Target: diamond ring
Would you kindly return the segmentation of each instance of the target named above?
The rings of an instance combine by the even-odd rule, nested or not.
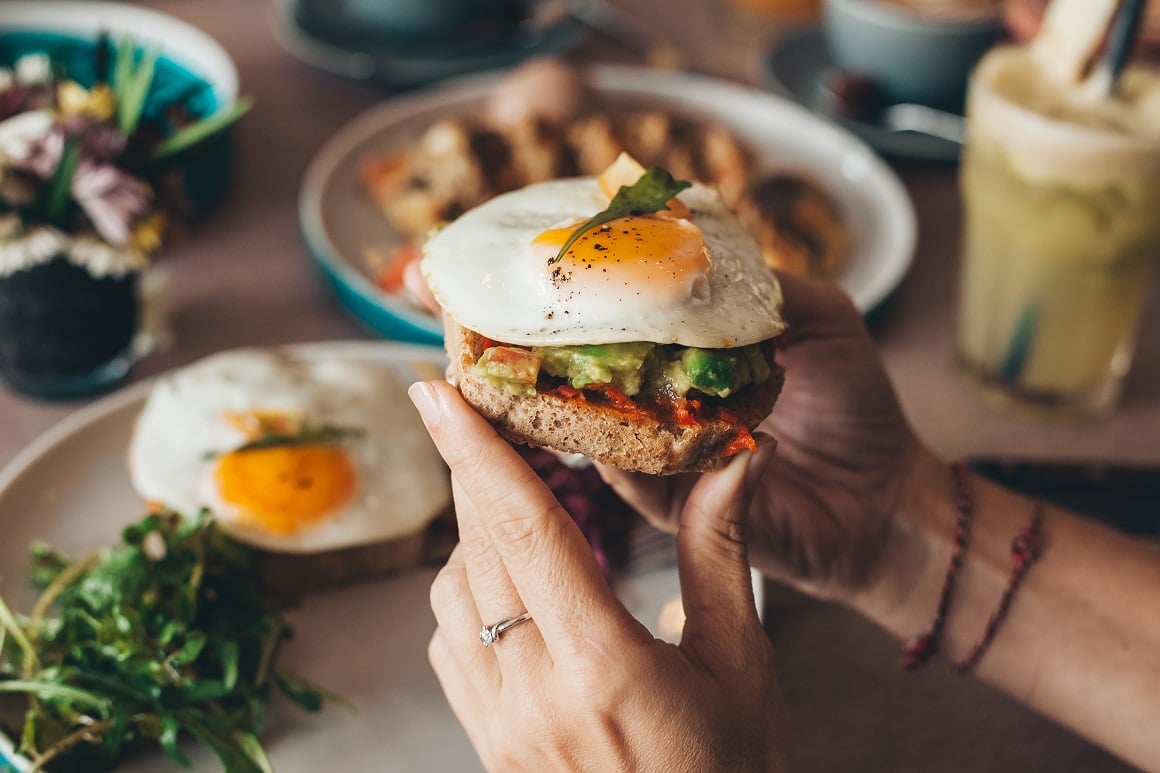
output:
[[[479,637],[482,644],[485,648],[497,641],[502,633],[522,623],[529,621],[533,618],[530,613],[526,612],[518,616],[505,619],[491,626],[484,625],[480,631]]]

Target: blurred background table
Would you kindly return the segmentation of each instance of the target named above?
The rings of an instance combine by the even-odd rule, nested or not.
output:
[[[193,23],[217,39],[237,62],[243,91],[255,97],[254,111],[237,127],[237,180],[232,192],[208,225],[160,258],[171,274],[176,345],[141,362],[132,375],[135,381],[228,347],[371,337],[334,302],[318,276],[299,235],[296,204],[304,169],[322,143],[357,114],[391,96],[382,86],[348,80],[312,69],[282,50],[271,33],[269,0],[167,0],[144,3]],[[937,665],[917,674],[902,674],[895,664],[897,643],[850,613],[775,588],[771,594],[769,629],[779,656],[784,691],[796,724],[804,771],[1113,771],[1127,768],[1078,738],[1024,710],[999,693]],[[1105,421],[1059,426],[1024,422],[991,412],[957,384],[952,358],[961,205],[953,166],[895,164],[916,206],[920,231],[914,266],[889,302],[871,319],[874,333],[907,412],[927,442],[947,458],[977,454],[1160,463],[1160,350],[1151,343],[1160,338],[1160,301],[1155,290],[1141,333],[1142,344],[1119,411]],[[687,0],[679,4],[650,0],[616,0],[678,50],[686,69],[758,85],[761,60],[770,45],[793,25],[730,9],[725,0]],[[42,403],[0,391],[0,465],[7,462],[41,433],[82,403]],[[598,32],[591,32],[569,56],[577,61],[641,62],[640,53]]]

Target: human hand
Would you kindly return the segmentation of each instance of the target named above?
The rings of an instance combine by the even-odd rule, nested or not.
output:
[[[771,649],[756,613],[742,531],[746,501],[744,479],[750,454],[741,455],[722,471],[702,477],[686,496],[677,548],[686,626],[679,647],[653,638],[612,593],[579,529],[535,473],[448,384],[432,382],[413,385],[410,393],[451,472],[461,542],[432,585],[431,598],[438,626],[429,645],[429,658],[452,707],[487,768],[506,770],[786,770],[788,735],[772,665]],[[526,611],[534,621],[511,629],[489,648],[480,645],[480,627]]]
[[[785,300],[783,314],[789,326],[780,341],[777,359],[786,369],[786,382],[771,415],[759,428],[777,437],[777,451],[757,482],[748,516],[749,547],[752,563],[765,573],[789,581],[816,594],[847,601],[874,583],[892,516],[900,509],[924,452],[899,408],[899,404],[860,315],[843,293],[824,283],[780,274]],[[691,475],[662,478],[639,475],[601,466],[601,474],[622,497],[660,527],[675,530],[681,511],[700,476]],[[759,455],[773,452],[772,447],[762,449],[759,435]]]

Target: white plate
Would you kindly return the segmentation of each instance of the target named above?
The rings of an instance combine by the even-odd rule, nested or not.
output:
[[[435,625],[428,604],[428,589],[436,570],[424,568],[390,578],[311,596],[290,616],[297,634],[284,651],[284,662],[293,670],[353,702],[355,712],[332,704],[316,715],[304,713],[279,698],[271,703],[269,724],[261,736],[278,773],[316,773],[323,770],[364,771],[466,771],[480,768],[474,751],[447,704],[426,659],[426,646]],[[26,583],[28,543],[40,538],[76,557],[116,540],[121,527],[142,517],[143,505],[132,489],[124,460],[134,422],[151,388],[147,381],[113,394],[70,416],[39,438],[0,472],[0,593],[18,611],[28,611],[36,596]],[[297,345],[289,348],[306,356],[341,354],[389,364],[405,382],[441,376],[444,363],[442,349],[385,342],[343,342]],[[661,609],[679,595],[675,567],[663,561],[617,585],[618,593],[633,614],[658,634]],[[136,757],[119,770],[159,773],[184,770],[159,753]],[[188,748],[196,772],[221,770],[214,757],[199,747]],[[760,609],[761,584],[754,574]]]
[[[837,280],[864,313],[882,303],[904,276],[914,254],[916,223],[913,207],[896,174],[859,139],[788,99],[738,84],[707,77],[633,67],[599,66],[588,69],[589,80],[602,99],[623,104],[650,104],[724,123],[758,156],[759,171],[798,170],[814,175],[832,192],[848,220],[853,237],[847,268]],[[406,148],[437,117],[476,112],[502,74],[493,73],[467,79],[436,91],[393,99],[355,119],[323,145],[307,170],[299,200],[300,223],[309,249],[344,305],[365,324],[389,337],[426,341],[439,341],[440,327],[429,315],[376,289],[362,259],[366,246],[403,243],[364,192],[358,176],[358,163],[368,155]]]

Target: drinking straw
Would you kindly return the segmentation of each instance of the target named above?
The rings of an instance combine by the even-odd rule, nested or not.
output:
[[[1039,314],[1038,304],[1032,303],[1022,309],[1017,321],[999,370],[999,377],[1003,382],[1012,383],[1018,381],[1025,367],[1029,357]]]
[[[1135,43],[1140,28],[1144,10],[1147,4],[1146,0],[1122,0],[1109,28],[1107,44],[1099,65],[1100,69],[1105,70],[1107,79],[1106,90],[1107,95],[1113,93]]]

